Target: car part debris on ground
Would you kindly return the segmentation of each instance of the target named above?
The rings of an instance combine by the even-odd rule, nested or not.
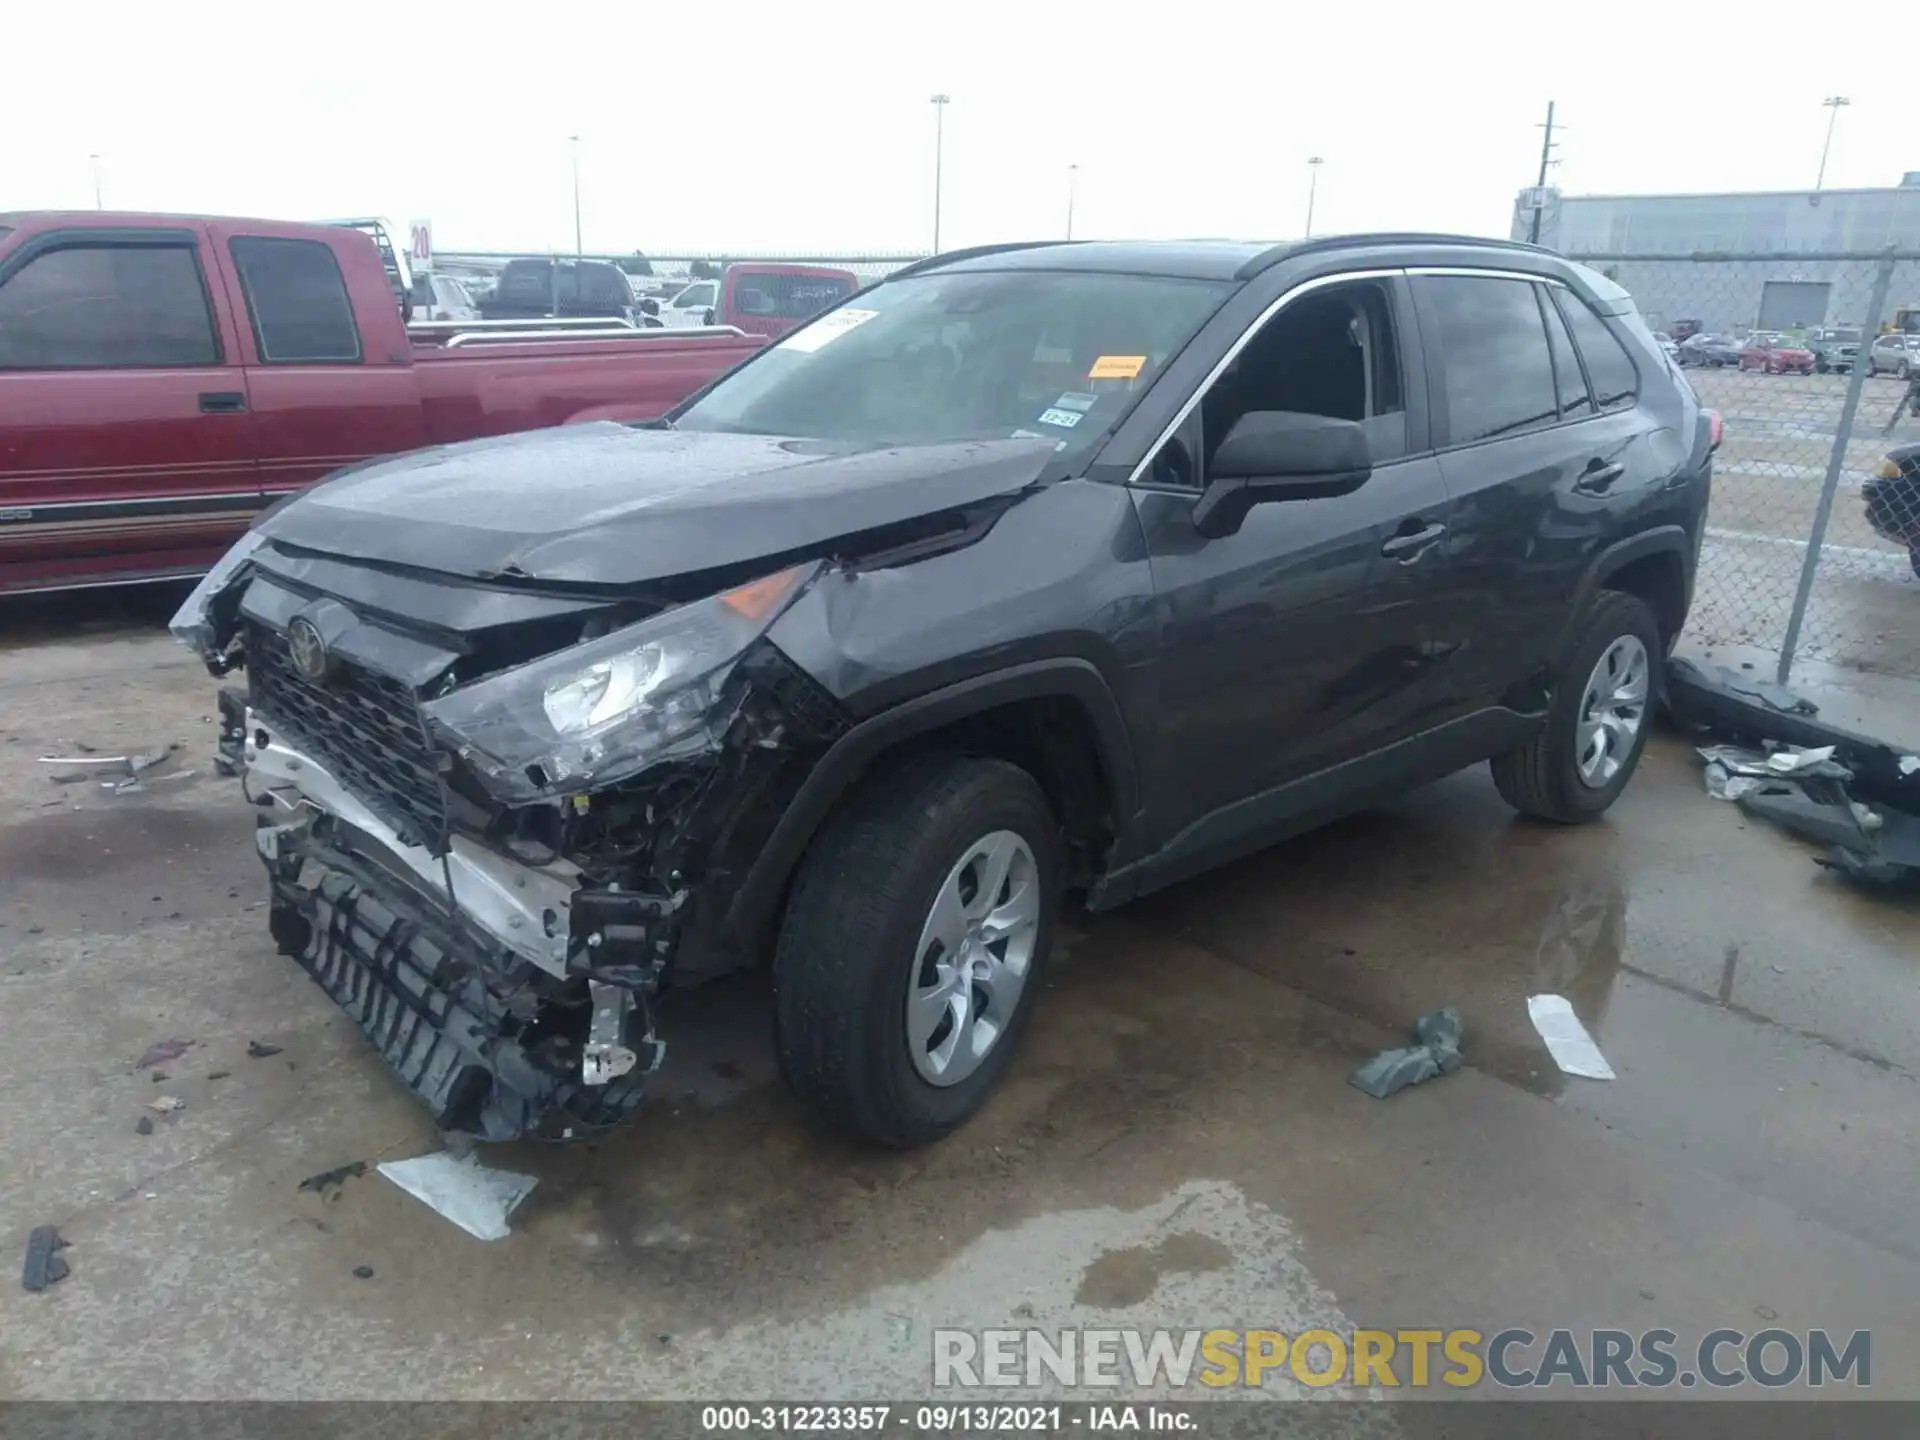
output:
[[[148,1108],[161,1115],[172,1115],[186,1108],[186,1102],[178,1097],[167,1095],[161,1095],[149,1103]]]
[[[1576,1077],[1610,1081],[1617,1077],[1581,1021],[1567,998],[1554,993],[1528,996],[1529,1016],[1558,1067],[1565,1073]]]
[[[366,1172],[366,1161],[353,1161],[310,1176],[300,1182],[298,1190],[323,1194],[330,1189],[336,1189],[348,1179],[363,1176]]]
[[[268,1058],[281,1054],[283,1047],[254,1040],[249,1040],[247,1048],[248,1058]]]
[[[1358,1067],[1349,1077],[1350,1084],[1377,1099],[1387,1098],[1398,1091],[1459,1069],[1462,1062],[1459,1047],[1463,1029],[1461,1017],[1453,1007],[1443,1007],[1419,1017],[1414,1026],[1419,1045],[1382,1051]]]
[[[67,1277],[70,1272],[69,1264],[58,1252],[70,1244],[60,1236],[55,1226],[37,1226],[30,1234],[25,1251],[22,1280],[23,1287],[30,1292],[38,1292]]]
[[[135,1132],[142,1136],[148,1136],[153,1133],[154,1127],[151,1117],[142,1115],[135,1122]]]
[[[498,1240],[510,1234],[508,1218],[537,1184],[536,1177],[483,1166],[474,1154],[459,1156],[443,1151],[411,1159],[380,1163],[378,1172],[456,1225],[481,1240]]]
[[[1710,671],[1679,658],[1668,665],[1668,696],[1673,718],[1682,728],[1723,742],[1699,747],[1707,792],[1793,833],[1830,847],[1817,862],[1856,881],[1879,885],[1920,883],[1920,757],[1899,747],[1816,720],[1817,707],[1781,688],[1749,681],[1722,666]]]
[[[83,745],[73,747],[84,753],[70,756],[41,756],[38,763],[62,767],[64,772],[49,777],[55,784],[74,784],[95,780],[105,789],[117,794],[140,793],[146,785],[189,779],[197,772],[190,769],[170,772],[163,775],[146,774],[180,747],[176,742],[146,752],[104,756]]]

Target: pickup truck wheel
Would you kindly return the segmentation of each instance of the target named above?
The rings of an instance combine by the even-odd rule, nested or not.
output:
[[[1556,682],[1545,725],[1528,743],[1491,761],[1493,780],[1502,797],[1522,814],[1559,823],[1578,823],[1603,814],[1625,787],[1639,761],[1647,737],[1654,700],[1658,657],[1664,653],[1656,617],[1644,600],[1621,592],[1601,591],[1584,618]]]
[[[782,1070],[796,1090],[839,1126],[882,1144],[904,1148],[938,1139],[979,1109],[1009,1064],[1032,1009],[1052,935],[1059,894],[1058,826],[1037,784],[1025,771],[997,759],[954,757],[876,772],[826,825],[802,862],[782,921],[774,962],[776,1034]]]
[[[1915,543],[1909,549],[1910,563],[1916,578],[1920,578],[1920,543]]]

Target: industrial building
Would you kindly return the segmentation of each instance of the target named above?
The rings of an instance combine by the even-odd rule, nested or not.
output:
[[[1713,331],[1788,330],[1863,323],[1880,255],[1890,249],[1902,258],[1896,260],[1882,326],[1893,324],[1897,309],[1915,308],[1908,328],[1920,328],[1920,172],[1912,172],[1896,188],[1652,196],[1564,196],[1552,189],[1522,191],[1515,204],[1513,238],[1532,239],[1538,208],[1538,242],[1601,269],[1633,293],[1649,322],[1662,329],[1684,318]]]

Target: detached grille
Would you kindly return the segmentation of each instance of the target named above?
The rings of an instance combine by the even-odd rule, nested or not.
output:
[[[245,644],[252,703],[289,733],[409,844],[423,846],[436,856],[446,852],[448,824],[446,802],[436,757],[415,693],[410,686],[339,658],[324,683],[310,683],[294,669],[285,634],[258,623],[249,623]]]

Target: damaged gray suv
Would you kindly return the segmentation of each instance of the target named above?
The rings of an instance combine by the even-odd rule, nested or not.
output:
[[[1052,244],[963,251],[915,264],[770,346],[658,422],[590,424],[434,449],[345,469],[267,515],[197,588],[173,623],[218,674],[245,665],[247,687],[222,692],[227,735],[258,817],[274,940],[347,1012],[446,1129],[490,1139],[590,1132],[629,1115],[666,1059],[674,992],[742,967],[771,965],[780,1066],[793,1085],[841,1125],[895,1146],[938,1138],[976,1110],[1010,1063],[1035,1003],[1064,894],[1105,909],[1382,797],[1488,758],[1501,793],[1524,813],[1568,823],[1605,811],[1635,769],[1665,653],[1687,614],[1719,426],[1664,358],[1626,295],[1602,277],[1525,245],[1379,235],[1299,244]]]

